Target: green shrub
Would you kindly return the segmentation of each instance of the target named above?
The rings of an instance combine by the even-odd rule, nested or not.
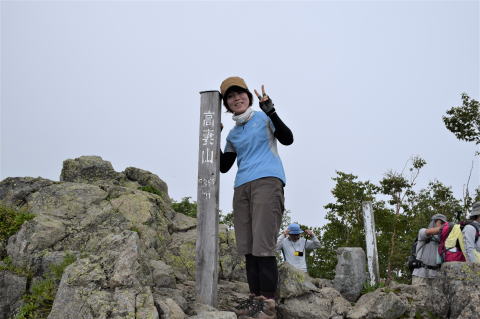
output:
[[[371,285],[368,281],[366,282],[365,282],[364,286],[361,292],[362,295],[368,293],[372,292],[378,289],[379,288],[385,288],[385,283],[383,282],[381,282],[375,285]]]
[[[191,197],[183,197],[181,201],[177,202],[173,201],[172,206],[172,207],[177,213],[181,213],[187,216],[195,218],[197,217],[197,203],[194,201],[190,202]]]
[[[15,319],[38,319],[47,318],[53,305],[59,282],[66,267],[71,264],[77,259],[72,255],[66,255],[62,263],[55,265],[51,265],[49,271],[45,274],[43,279],[37,281],[31,286],[30,293],[23,296],[24,304],[20,309],[18,314],[15,317]]]
[[[14,273],[20,276],[30,278],[33,276],[32,272],[27,269],[14,266],[12,262],[11,257],[7,256],[1,261],[6,265],[0,265],[0,271],[2,270],[6,270]]]
[[[138,189],[146,192],[152,193],[157,195],[162,196],[162,192],[156,188],[152,186],[143,186],[138,188]]]
[[[24,222],[33,219],[36,215],[26,212],[28,211],[11,208],[0,203],[0,241],[6,241],[11,236],[15,234],[20,229]]]

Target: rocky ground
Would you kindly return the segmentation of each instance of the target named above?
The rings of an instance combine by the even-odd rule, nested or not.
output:
[[[0,264],[0,319],[13,317],[27,311],[38,300],[33,297],[45,283],[50,283],[53,294],[43,316],[51,319],[86,318],[237,318],[230,310],[248,294],[248,288],[244,280],[244,265],[241,257],[236,254],[233,232],[220,224],[220,259],[219,304],[217,309],[197,304],[194,295],[196,220],[172,211],[167,185],[157,175],[131,166],[123,172],[116,172],[110,163],[96,156],[86,156],[64,162],[60,181],[26,177],[8,178],[0,182],[0,200],[3,205],[26,210],[34,214],[34,218],[24,223],[17,233],[0,245],[0,256],[4,260]],[[463,263],[449,263],[442,266],[441,277],[432,289],[395,284],[358,297],[346,289],[340,289],[341,283],[320,279],[312,279],[284,264],[280,269],[279,318],[290,319],[317,318],[389,318],[479,318],[480,302],[480,266]],[[54,278],[53,266],[63,264],[67,266]]]

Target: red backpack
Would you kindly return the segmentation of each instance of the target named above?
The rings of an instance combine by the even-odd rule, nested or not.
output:
[[[464,255],[460,247],[458,240],[456,241],[455,251],[448,250],[445,246],[445,242],[447,239],[455,224],[454,222],[444,223],[441,229],[440,236],[440,240],[438,248],[438,251],[443,262],[449,262],[454,261],[465,262],[466,260]],[[477,242],[480,234],[480,230],[476,225],[471,223],[471,221],[463,221],[459,223],[461,231],[467,225],[469,224],[475,227],[476,231],[475,242]]]

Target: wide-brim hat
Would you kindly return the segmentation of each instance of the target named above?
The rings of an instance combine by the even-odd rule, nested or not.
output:
[[[480,215],[480,200],[479,202],[475,202],[472,206],[472,209],[470,213],[470,217],[475,216],[476,216]]]
[[[448,223],[447,217],[445,215],[441,214],[436,214],[431,217],[432,222],[433,221],[440,220],[446,223],[447,221]]]
[[[294,223],[292,224],[290,224],[287,229],[289,230],[289,234],[295,235],[300,234],[304,232],[300,227],[298,224]]]

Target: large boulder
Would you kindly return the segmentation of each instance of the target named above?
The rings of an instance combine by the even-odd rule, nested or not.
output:
[[[347,318],[350,319],[364,319],[368,318],[389,319],[395,319],[399,318],[407,311],[408,305],[398,296],[392,292],[385,292],[381,290],[376,290],[376,291],[363,295],[358,301],[353,309],[348,313]]]
[[[102,159],[100,156],[82,156],[75,159],[68,159],[63,162],[63,166],[60,177],[60,181],[83,183],[88,183],[109,182],[118,184],[122,176],[122,174],[115,171],[111,163]]]
[[[352,302],[357,300],[360,296],[365,283],[367,279],[366,264],[366,256],[362,248],[354,247],[342,247],[337,249],[337,261],[336,272],[333,284],[335,288],[341,293],[343,297]]]
[[[339,292],[332,288],[322,288],[317,292],[313,292],[302,295],[303,296],[289,298],[284,300],[279,304],[278,309],[281,318],[298,319],[305,319],[316,318],[321,319],[340,318],[344,318],[351,308],[351,304],[341,296]]]
[[[296,319],[323,318],[327,319],[332,318],[343,318],[351,308],[350,303],[345,299],[341,295],[338,291],[331,287],[323,287],[318,283],[323,282],[321,279],[314,279],[304,272],[287,263],[283,263],[279,268],[279,288],[277,294],[280,301],[278,308],[278,312],[282,318]]]
[[[449,318],[453,319],[457,318],[468,319],[478,318],[480,313],[480,264],[475,263],[455,262],[448,262],[443,264],[438,277],[434,282],[430,294],[429,305],[436,305],[431,307],[431,311],[441,317],[449,316]]]
[[[27,288],[27,278],[16,274],[7,270],[0,270],[0,319],[7,319],[12,317],[13,313],[22,303],[22,297],[25,293]]]
[[[285,262],[279,268],[279,275],[278,294],[279,298],[288,298],[300,296],[314,292],[319,290],[315,284],[313,279],[306,273]]]
[[[132,167],[127,167],[123,173],[129,180],[138,182],[142,186],[148,187],[149,186],[165,194],[168,194],[168,188],[167,184],[156,175],[148,171]]]
[[[26,203],[28,196],[47,186],[51,185],[56,183],[56,182],[38,177],[39,178],[27,177],[9,177],[0,182],[0,199],[5,205],[15,207],[21,207]]]
[[[128,167],[122,172],[116,172],[110,162],[104,160],[98,156],[82,156],[75,159],[68,159],[64,161],[62,171],[60,176],[60,180],[66,182],[84,183],[97,185],[101,185],[102,187],[114,185],[135,189],[145,186],[147,190],[161,196],[164,200],[169,201],[167,184],[156,175],[148,171],[133,167]]]

